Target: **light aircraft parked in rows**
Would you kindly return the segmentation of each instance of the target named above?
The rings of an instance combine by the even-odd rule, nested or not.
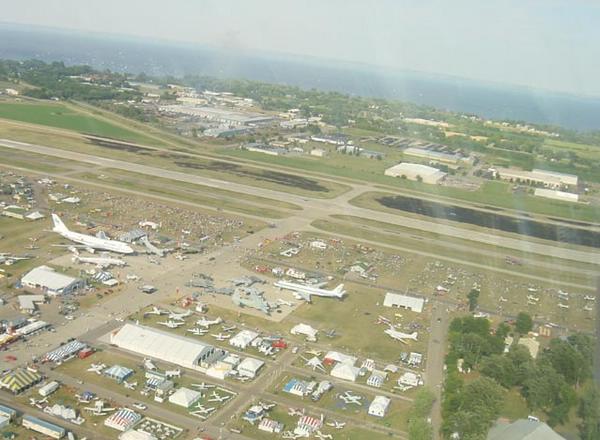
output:
[[[204,383],[206,382],[201,382],[203,383],[193,384],[192,385],[193,387],[198,389],[201,390],[207,390],[213,388],[215,388],[215,385]]]
[[[362,405],[362,396],[352,394],[349,390],[344,393],[339,395],[339,398],[342,400],[347,404],[351,404]]]
[[[334,420],[331,422],[326,423],[328,427],[329,426],[332,427],[335,429],[340,429],[344,428],[346,424],[345,422],[341,422]]]
[[[105,407],[105,402],[102,400],[96,400],[93,407],[84,407],[83,410],[91,413],[96,416],[103,416],[108,414],[108,413],[116,410],[116,408],[109,407]]]
[[[219,341],[224,341],[230,338],[232,336],[229,334],[217,333],[219,334],[211,334],[212,337]]]
[[[187,332],[189,332],[197,336],[202,336],[207,334],[208,333],[208,329],[203,329],[199,327],[194,327],[196,328],[187,329]]]
[[[334,437],[330,434],[323,434],[320,430],[316,430],[315,435],[315,437],[319,439],[320,440],[332,440],[333,438]]]
[[[86,370],[89,372],[94,372],[99,375],[101,375],[106,368],[107,367],[106,364],[103,363],[99,364],[92,363],[90,367]]]
[[[69,240],[82,245],[86,248],[110,251],[125,254],[131,254],[135,252],[128,244],[116,240],[112,240],[108,238],[100,238],[72,231],[70,231],[56,214],[52,214],[53,225],[54,223],[53,231],[59,234],[63,237]]]
[[[153,306],[152,310],[144,312],[144,315],[155,315],[159,316],[168,314],[169,312],[166,310],[161,309],[155,306]]]
[[[596,299],[596,297],[590,296],[586,296],[588,295],[584,296],[584,299],[587,301],[595,301]]]
[[[180,313],[170,312],[168,319],[173,320],[179,321],[183,321],[183,320],[188,317],[193,313],[189,310],[185,311],[187,312]]]
[[[232,395],[220,395],[217,393],[213,391],[211,399],[206,400],[209,402],[218,402],[220,403],[225,401],[232,397],[230,396]]]
[[[317,369],[325,373],[326,371],[320,359],[315,356],[310,359],[304,358],[306,357],[301,356],[304,361],[306,362],[306,366],[310,366],[314,372]]]

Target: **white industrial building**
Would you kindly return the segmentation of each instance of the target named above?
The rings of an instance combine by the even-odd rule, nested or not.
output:
[[[237,370],[240,376],[248,377],[251,378],[255,378],[259,371],[264,365],[264,361],[253,358],[247,357],[237,366]]]
[[[391,400],[387,397],[383,396],[376,396],[371,403],[368,409],[368,414],[373,416],[380,417],[384,417],[387,413]]]
[[[224,108],[212,107],[197,107],[185,105],[168,105],[159,107],[160,111],[173,114],[181,114],[196,117],[220,124],[236,127],[237,126],[251,126],[264,124],[273,122],[276,118],[273,116],[265,114],[245,112],[244,113],[229,110]]]
[[[72,293],[78,289],[84,287],[85,284],[83,280],[60,273],[56,272],[53,268],[46,266],[40,266],[33,269],[21,278],[21,284],[26,288],[41,290],[50,295],[56,295]]]
[[[557,188],[567,186],[576,187],[579,183],[577,175],[549,171],[537,169],[530,171],[519,170],[510,168],[499,168],[494,170],[501,179],[517,182],[532,184],[539,184],[551,188]]]
[[[410,310],[418,313],[422,312],[425,302],[424,298],[415,297],[407,295],[387,292],[383,304],[386,307],[391,307],[402,308]]]
[[[110,343],[118,347],[138,354],[147,357],[171,363],[182,367],[201,371],[205,371],[210,365],[225,356],[225,351],[199,341],[148,327],[127,323],[110,334]]]
[[[21,311],[29,313],[33,313],[37,309],[37,305],[45,302],[45,295],[19,295],[18,298],[19,307]]]
[[[229,344],[234,347],[242,350],[246,349],[259,335],[258,333],[247,329],[241,331],[229,340]]]
[[[342,363],[346,364],[353,365],[357,362],[357,357],[349,355],[344,354],[336,351],[330,351],[324,356],[323,361],[326,363],[331,363],[329,364],[338,363]]]
[[[462,161],[468,161],[468,159],[460,155],[442,152],[431,150],[425,148],[421,148],[409,147],[404,150],[403,154],[428,160],[451,164],[456,164]]]
[[[403,162],[385,170],[384,174],[387,176],[405,178],[414,181],[422,181],[423,183],[434,184],[438,184],[446,177],[446,173],[436,168],[425,165],[407,162]]]
[[[182,407],[189,408],[197,402],[202,398],[202,393],[185,387],[181,387],[171,395],[168,397],[169,402]]]
[[[563,201],[572,202],[579,202],[579,195],[574,193],[550,189],[542,188],[536,188],[534,192],[535,196],[541,197]]]

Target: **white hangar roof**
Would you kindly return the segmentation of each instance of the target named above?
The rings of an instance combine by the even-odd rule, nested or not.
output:
[[[423,298],[388,292],[386,293],[383,305],[386,307],[400,307],[404,308],[409,309],[418,313],[421,313],[423,309],[425,301]]]
[[[31,286],[41,286],[53,291],[59,291],[78,281],[78,279],[55,271],[53,268],[46,266],[40,266],[33,269],[24,276],[22,278],[21,282],[26,285]]]
[[[200,357],[212,351],[212,346],[201,342],[152,328],[128,323],[127,323],[119,329],[110,334],[110,343],[119,347],[139,354],[168,362],[185,367],[195,369],[198,365],[198,361]]]

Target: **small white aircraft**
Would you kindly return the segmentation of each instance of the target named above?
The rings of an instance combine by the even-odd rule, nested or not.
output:
[[[212,398],[207,400],[207,402],[218,402],[220,403],[225,401],[232,397],[230,396],[232,395],[220,395],[217,393],[213,391],[212,395],[211,393]]]
[[[414,332],[410,334],[401,332],[401,331],[396,330],[393,326],[391,326],[386,330],[383,332],[392,338],[406,344],[406,339],[416,341],[417,339],[418,333]]]
[[[75,394],[76,400],[77,398],[78,403],[83,403],[85,404],[90,403],[93,398],[93,396],[91,395],[85,395]]]
[[[13,264],[19,261],[27,260],[35,257],[30,256],[16,256],[12,254],[6,253],[0,253],[0,264],[3,264],[8,266]]]
[[[209,320],[204,317],[200,318],[202,319],[196,321],[196,325],[203,327],[209,327],[213,325],[217,325],[222,323],[223,321],[221,317],[219,317],[213,320]]]
[[[306,366],[310,366],[314,372],[317,369],[325,373],[326,371],[320,359],[315,356],[310,359],[307,359],[303,357],[301,358],[306,361]]]
[[[144,311],[144,315],[155,315],[159,316],[168,314],[169,312],[166,310],[161,309],[153,305],[152,310],[145,312]]]
[[[559,296],[568,298],[570,294],[567,292],[560,290],[559,289],[558,294]]]
[[[315,437],[321,440],[332,440],[333,438],[334,437],[330,434],[323,434],[320,430],[316,430],[315,435]]]
[[[145,358],[143,360],[143,366],[145,370],[152,371],[157,370],[157,368],[153,361],[151,359]]]
[[[309,349],[311,350],[306,350],[306,352],[304,353],[309,354],[318,357],[322,355],[323,352],[315,349]]]
[[[138,384],[138,382],[131,382],[123,381],[123,385],[124,385],[126,389],[133,390],[135,390]]]
[[[166,321],[160,322],[157,322],[157,324],[165,326],[169,328],[174,329],[178,328],[184,324],[183,322],[179,322],[170,320]]]
[[[529,305],[538,305],[538,303],[534,301],[528,300],[527,303]]]
[[[596,299],[596,297],[590,296],[586,296],[588,295],[584,296],[584,299],[587,301],[595,301]]]
[[[282,280],[274,282],[274,286],[283,289],[291,290],[293,295],[297,299],[303,300],[310,303],[311,301],[311,296],[330,297],[342,299],[346,293],[343,283],[330,290],[291,282]]]
[[[326,425],[334,428],[335,429],[340,429],[344,428],[346,424],[345,422],[341,422],[334,420],[331,422],[326,423]]]
[[[339,395],[339,398],[342,400],[347,404],[351,404],[362,405],[362,396],[352,394],[349,390],[344,393]]]
[[[106,369],[107,365],[103,363],[99,364],[92,363],[88,369],[86,370],[89,372],[94,372],[99,375],[101,375],[102,374],[104,369]]]
[[[217,333],[219,334],[211,334],[212,337],[219,341],[223,341],[228,339],[232,336],[229,334]]]
[[[272,348],[274,347],[262,344],[258,346],[258,351],[266,356],[270,356],[274,354],[275,352],[275,348]]]
[[[201,390],[207,390],[213,388],[215,388],[215,385],[209,384],[207,384],[204,382],[197,384],[192,384],[193,387],[198,389]]]
[[[530,301],[537,302],[539,301],[539,297],[536,297],[532,295],[527,295],[527,299]]]
[[[538,289],[537,288],[529,287],[531,288],[526,289],[530,292],[534,293],[538,291]]]
[[[304,415],[304,410],[300,410],[295,408],[290,407],[288,410],[288,415],[293,417],[294,416],[300,416],[300,417]]]
[[[166,370],[165,373],[166,377],[169,378],[177,377],[177,378],[181,377],[181,369],[177,369],[175,370]]]
[[[187,312],[180,313],[170,312],[168,319],[172,320],[181,321],[185,320],[185,318],[189,317],[192,313],[192,311],[190,310],[185,311]]]
[[[196,328],[187,329],[187,332],[189,332],[197,336],[202,336],[208,333],[208,329],[203,329],[198,327],[194,327]]]
[[[230,326],[224,326],[222,329],[223,332],[229,332],[234,331],[237,327],[234,325]]]
[[[94,415],[98,416],[102,416],[106,415],[110,412],[111,412],[117,409],[115,408],[109,407],[105,407],[105,402],[102,400],[98,400],[94,402],[94,406],[90,407],[84,407],[83,410],[86,411],[90,412]]]
[[[509,300],[507,299],[502,296],[499,298],[500,303],[501,302],[506,302]]]
[[[57,233],[69,240],[82,245],[86,248],[104,250],[126,254],[131,254],[135,252],[128,244],[118,241],[105,238],[100,238],[76,232],[70,231],[56,214],[52,213],[52,219],[54,225],[52,231]]]
[[[45,397],[42,399],[37,400],[34,398],[29,398],[29,402],[31,406],[34,406],[40,409],[42,404],[47,403],[48,399],[49,398]]]
[[[196,410],[191,412],[194,415],[208,415],[212,412],[216,410],[216,408],[214,407],[203,407],[205,406],[199,404]]]
[[[259,403],[258,403],[265,411],[269,411],[277,405],[274,403],[266,403],[259,401]]]
[[[291,431],[286,431],[282,433],[282,437],[283,439],[292,440],[296,440],[301,437],[305,437],[304,435],[300,434],[296,434]]]
[[[583,309],[585,310],[583,311],[587,311],[589,312],[593,311],[593,308],[591,307],[586,305]]]
[[[559,308],[568,309],[570,308],[569,305],[564,304],[560,303],[558,305]]]
[[[294,303],[290,301],[285,300],[281,298],[279,298],[276,300],[276,304],[279,306],[284,306],[293,307]]]

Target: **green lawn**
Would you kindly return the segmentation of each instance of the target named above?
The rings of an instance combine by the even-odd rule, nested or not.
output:
[[[152,142],[152,140],[143,135],[127,129],[85,114],[77,112],[62,104],[46,103],[12,103],[2,102],[0,105],[0,118],[10,119],[12,120],[64,129],[72,130],[83,133],[137,142]]]

